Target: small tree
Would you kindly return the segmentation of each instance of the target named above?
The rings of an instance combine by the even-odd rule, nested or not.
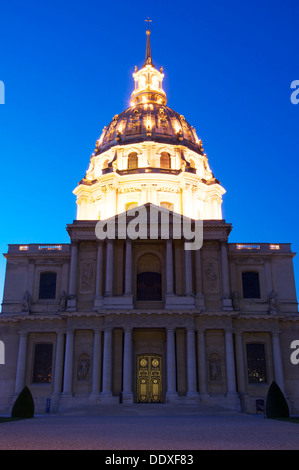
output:
[[[14,404],[11,413],[11,417],[18,418],[33,418],[34,414],[34,403],[32,395],[28,387],[26,386],[25,386],[22,391],[21,391]]]
[[[285,398],[280,388],[275,381],[273,381],[268,391],[266,402],[266,418],[289,418],[289,408]]]

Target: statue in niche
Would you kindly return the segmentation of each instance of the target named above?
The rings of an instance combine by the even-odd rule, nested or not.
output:
[[[84,381],[88,380],[88,376],[90,364],[90,359],[88,354],[86,353],[82,353],[79,358],[77,371],[77,375],[78,381]]]
[[[219,354],[213,354],[210,356],[209,363],[209,370],[210,380],[213,381],[221,381],[222,378],[221,373],[221,366],[220,359],[218,355]]]
[[[31,313],[32,298],[29,292],[27,291],[26,291],[23,298],[23,312]]]
[[[270,314],[274,314],[278,313],[277,302],[277,294],[272,290],[269,295],[269,299],[270,307],[269,312]]]
[[[232,294],[232,299],[233,309],[235,310],[239,310],[240,306],[239,301],[239,295],[238,291],[234,291]]]
[[[63,291],[60,297],[60,302],[59,300],[60,306],[60,311],[66,311],[67,301],[67,295],[65,291]]]

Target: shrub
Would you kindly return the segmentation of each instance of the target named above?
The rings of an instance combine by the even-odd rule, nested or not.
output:
[[[11,417],[18,418],[33,418],[34,414],[34,403],[32,395],[28,387],[26,386],[25,386],[22,391],[21,391],[14,404],[11,413]]]
[[[273,381],[268,391],[266,401],[266,418],[289,418],[289,408],[285,398],[280,388],[275,381]]]

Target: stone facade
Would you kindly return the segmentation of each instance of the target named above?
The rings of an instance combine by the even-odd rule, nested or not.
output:
[[[231,226],[223,220],[204,221],[204,240],[201,250],[184,250],[183,240],[140,240],[120,239],[100,241],[95,236],[96,221],[75,221],[67,227],[70,237],[70,244],[58,245],[10,245],[7,255],[7,270],[0,326],[5,348],[6,363],[1,369],[1,386],[0,405],[2,411],[9,411],[14,398],[26,384],[31,388],[37,409],[44,412],[47,398],[51,398],[52,412],[99,403],[131,403],[137,401],[138,375],[137,361],[141,354],[151,354],[161,358],[161,402],[208,404],[253,413],[257,411],[257,400],[264,400],[270,384],[275,379],[286,395],[293,412],[299,412],[298,379],[297,367],[290,362],[290,343],[299,336],[298,314],[292,263],[293,254],[289,244],[264,244],[255,245],[228,243]],[[145,270],[161,273],[161,298],[157,300],[137,300],[137,275]],[[260,383],[250,380],[247,352],[247,344],[263,345],[265,353],[265,378],[259,377]],[[51,361],[48,381],[40,384],[34,377],[35,349],[38,344],[51,345]],[[242,272],[259,272],[260,298],[243,298]],[[45,300],[39,298],[41,277],[43,272],[56,272],[55,299]],[[30,300],[24,301],[26,291]]]

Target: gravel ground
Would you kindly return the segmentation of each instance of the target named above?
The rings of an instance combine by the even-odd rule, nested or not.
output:
[[[38,416],[33,419],[11,422],[0,423],[0,450],[7,450],[149,450],[234,450],[238,449],[247,450],[299,450],[299,424],[274,420],[269,420],[260,415],[247,415],[235,413],[203,414],[198,413],[191,408],[178,409],[164,408],[141,408],[137,408],[120,408],[108,409],[86,416],[74,413],[66,415],[52,415]]]

